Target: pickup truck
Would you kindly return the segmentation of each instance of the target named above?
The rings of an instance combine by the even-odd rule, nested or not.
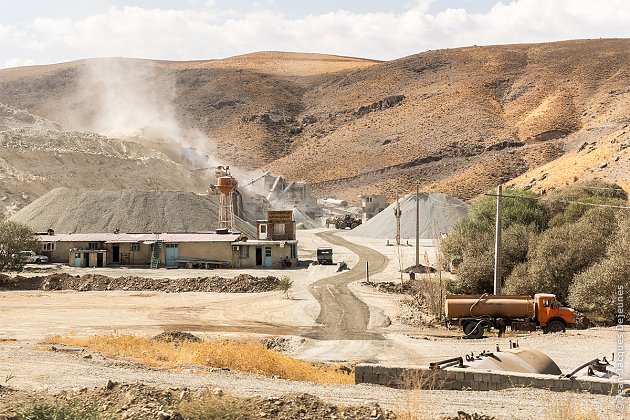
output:
[[[48,263],[48,257],[44,255],[39,255],[32,251],[20,251],[20,252],[16,254],[14,254],[22,260],[27,263]]]

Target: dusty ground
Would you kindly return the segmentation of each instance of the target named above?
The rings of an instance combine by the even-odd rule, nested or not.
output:
[[[286,393],[307,392],[333,403],[353,404],[377,402],[388,408],[426,414],[429,406],[432,414],[455,414],[458,409],[481,412],[505,418],[531,418],[536,408],[541,415],[569,397],[541,390],[519,389],[498,392],[426,391],[415,393],[371,386],[326,386],[286,381],[233,372],[215,372],[199,375],[186,370],[178,373],[152,370],[102,359],[94,354],[92,359],[34,348],[46,335],[71,333],[89,335],[106,332],[125,332],[143,335],[154,335],[165,330],[185,330],[204,338],[248,335],[257,337],[286,336],[291,339],[291,355],[311,361],[377,362],[406,365],[421,364],[467,353],[493,349],[497,344],[507,348],[509,339],[517,339],[521,346],[530,346],[546,352],[565,372],[595,357],[609,356],[615,350],[618,334],[614,329],[591,329],[552,335],[537,333],[502,338],[492,337],[481,340],[460,340],[461,333],[440,328],[414,328],[397,322],[399,296],[376,292],[374,288],[360,284],[364,273],[361,260],[373,252],[383,253],[383,262],[375,267],[383,270],[370,276],[372,281],[394,281],[401,278],[397,270],[401,263],[411,265],[415,258],[415,248],[386,246],[384,241],[359,239],[360,247],[330,236],[321,230],[298,232],[302,259],[312,258],[316,247],[332,241],[336,261],[346,261],[353,271],[336,273],[336,266],[311,266],[288,270],[254,270],[257,276],[289,274],[295,283],[291,299],[284,299],[280,291],[250,294],[134,292],[74,292],[10,291],[0,292],[0,341],[0,374],[0,379],[9,377],[5,384],[17,389],[58,391],[64,389],[101,386],[109,379],[123,383],[141,382],[154,387],[221,387],[239,396],[277,396]],[[365,307],[370,315],[361,337],[342,336],[332,327],[329,335],[324,333],[334,317],[321,316],[319,301],[308,291],[318,287],[334,301],[346,302],[338,292],[348,282],[357,302],[351,304]],[[104,268],[93,271],[115,277],[128,274],[161,278],[205,276],[209,272],[201,270],[133,270]],[[580,395],[578,400],[589,408],[597,410],[603,418],[622,418],[613,410],[614,398],[602,396]],[[211,273],[223,276],[240,274],[242,270],[215,270]],[[328,277],[339,282],[326,285],[321,282]],[[84,273],[84,270],[65,268],[68,273]],[[25,273],[34,276],[40,273]]]

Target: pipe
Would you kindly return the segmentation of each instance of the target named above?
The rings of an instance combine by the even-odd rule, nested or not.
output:
[[[460,367],[464,367],[463,364],[463,358],[461,357],[456,357],[448,359],[437,362],[431,362],[428,367],[432,370],[437,370],[441,368],[441,365],[448,364],[451,366],[457,363],[459,368]],[[447,366],[442,366],[445,367]]]
[[[569,378],[573,377],[577,372],[590,365],[594,363],[599,363],[599,359],[597,358],[594,359],[581,365],[573,371],[571,373],[564,375],[564,377]]]

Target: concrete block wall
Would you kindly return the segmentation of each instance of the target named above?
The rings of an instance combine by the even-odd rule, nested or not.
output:
[[[451,367],[444,370],[433,371],[425,367],[408,367],[386,366],[371,364],[357,364],[355,368],[355,384],[367,383],[407,389],[411,388],[461,390],[476,390],[481,391],[506,389],[516,387],[530,387],[562,392],[570,390],[597,394],[612,395],[619,395],[619,384],[616,379],[611,380],[593,377],[566,378],[552,375],[506,372],[491,372],[468,368],[463,369]],[[623,395],[628,396],[630,392],[630,381],[625,380],[622,384],[623,388]]]

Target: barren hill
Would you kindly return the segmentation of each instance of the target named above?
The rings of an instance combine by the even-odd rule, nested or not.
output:
[[[122,59],[86,60],[49,66],[0,70],[0,101],[59,124],[63,129],[101,132],[141,129],[138,138],[174,142],[199,148],[219,161],[247,169],[263,168],[293,179],[313,183],[313,192],[321,196],[334,195],[355,201],[358,194],[384,192],[391,195],[411,191],[418,179],[423,190],[442,191],[466,200],[496,184],[499,176],[517,183],[545,189],[586,178],[601,177],[630,186],[627,179],[630,151],[627,147],[630,97],[630,39],[568,41],[556,43],[462,48],[426,52],[388,62],[310,54],[267,52],[211,61],[177,62]]]

